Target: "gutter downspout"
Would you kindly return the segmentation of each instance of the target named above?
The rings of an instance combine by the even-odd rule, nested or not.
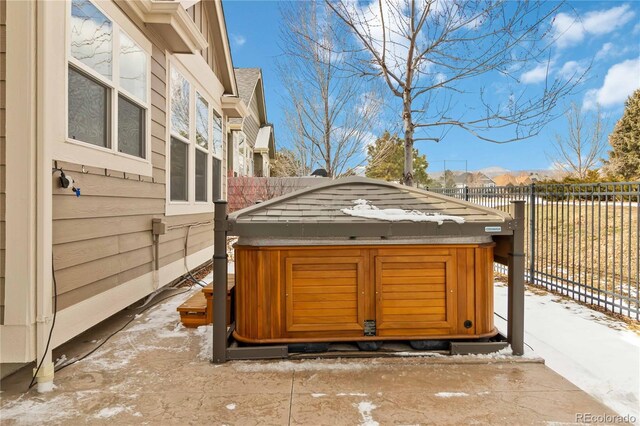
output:
[[[34,7],[36,23],[36,119],[36,298],[36,348],[37,362],[43,361],[36,378],[38,392],[48,392],[53,390],[54,368],[51,346],[45,351],[52,321],[52,225],[52,145],[49,134],[51,114],[47,114],[47,108],[53,98],[50,89],[45,80],[51,66],[47,60],[49,26],[60,25],[46,19],[48,14],[46,9],[51,8],[52,2],[36,2]]]

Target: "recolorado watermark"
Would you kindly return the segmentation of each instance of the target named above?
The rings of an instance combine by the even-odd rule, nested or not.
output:
[[[600,424],[604,423],[609,424],[635,424],[637,420],[636,416],[630,415],[624,415],[626,416],[618,415],[604,414],[582,413],[576,413],[576,423],[593,424]]]

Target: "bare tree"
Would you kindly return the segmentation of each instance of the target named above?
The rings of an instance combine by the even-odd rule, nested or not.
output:
[[[348,0],[325,0],[326,4],[349,28],[359,47],[359,60],[348,63],[353,74],[381,79],[396,100],[403,125],[405,149],[404,184],[413,185],[412,149],[415,141],[440,141],[452,127],[463,129],[482,141],[503,143],[534,137],[553,116],[553,112],[559,99],[571,92],[582,75],[569,79],[549,80],[550,59],[547,53],[552,40],[548,35],[552,18],[562,5],[558,3],[469,0],[377,0],[370,2],[355,2]],[[546,82],[540,94],[532,95],[519,83],[517,75],[522,74],[523,67],[535,64],[546,73]],[[487,88],[482,85],[486,75],[504,76],[504,84]],[[515,82],[518,90],[508,88],[510,82]],[[473,107],[478,99],[482,108]],[[498,91],[506,92],[498,97]],[[474,103],[466,104],[472,98]]]
[[[579,105],[572,103],[565,115],[567,122],[567,136],[556,134],[553,154],[547,154],[557,167],[572,176],[585,179],[589,171],[594,169],[601,159],[607,144],[604,132],[605,127],[599,107],[593,116],[583,113]]]
[[[354,169],[365,161],[366,145],[376,139],[374,132],[381,107],[380,98],[371,91],[371,86],[364,80],[350,78],[342,64],[351,60],[352,51],[344,45],[347,35],[346,28],[321,0],[285,3],[280,9],[283,17],[282,40],[283,57],[278,61],[278,67],[285,91],[285,117],[291,139],[291,150],[297,155],[299,162],[309,169],[323,167],[329,176],[336,177]]]

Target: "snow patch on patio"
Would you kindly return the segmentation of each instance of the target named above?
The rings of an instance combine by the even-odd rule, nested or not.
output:
[[[210,360],[213,352],[213,325],[207,325],[205,326],[201,326],[196,329],[197,334],[200,336],[200,350],[198,356],[200,360],[206,361]]]
[[[464,392],[439,392],[433,395],[440,398],[465,397],[470,395]]]
[[[125,411],[126,411],[126,407],[122,406],[123,405],[119,405],[117,406],[112,407],[108,407],[101,409],[95,416],[94,414],[94,418],[103,419],[110,418],[119,414]]]
[[[75,407],[77,401],[82,401],[91,396],[100,392],[95,390],[87,390],[70,393],[61,393],[49,399],[46,397],[29,397],[29,394],[25,394],[13,401],[8,403],[2,407],[1,418],[3,422],[11,420],[17,425],[30,425],[35,423],[42,424],[79,416],[81,414]]]
[[[318,398],[326,396],[326,394],[324,393],[313,393],[310,395],[314,398]]]
[[[231,411],[235,410],[236,408],[236,404],[234,403],[230,403],[225,406],[225,408]]]
[[[359,424],[362,426],[379,426],[379,423],[373,419],[372,415],[372,411],[378,407],[372,403],[368,401],[364,401],[352,405],[356,406],[359,412],[363,422]]]
[[[306,360],[301,362],[285,361],[265,362],[245,361],[234,363],[234,370],[241,372],[287,372],[318,371],[351,371],[362,370],[374,367],[376,364],[366,364],[358,362],[323,361]]]
[[[360,199],[352,201],[355,205],[351,208],[340,209],[342,212],[350,216],[389,221],[433,222],[441,225],[446,221],[452,221],[459,224],[464,223],[464,218],[457,216],[449,215],[445,215],[438,213],[427,213],[415,210],[408,210],[397,208],[393,208],[381,209],[372,204],[367,200]]]

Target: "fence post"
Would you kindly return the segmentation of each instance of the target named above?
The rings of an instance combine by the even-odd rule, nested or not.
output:
[[[223,200],[215,200],[214,221],[214,244],[213,267],[214,276],[213,285],[213,352],[212,363],[222,363],[226,362],[227,354],[227,336],[226,313],[227,287],[227,241],[226,241],[228,222],[227,221],[227,202]]]
[[[465,201],[469,201],[469,188],[466,184],[464,187],[464,199]]]
[[[530,184],[530,206],[529,217],[530,221],[529,232],[529,283],[534,285],[535,263],[536,249],[535,245],[536,209],[536,190],[535,183]]]
[[[524,220],[525,204],[524,200],[513,200],[511,209],[514,226],[510,250],[508,257],[508,332],[507,339],[510,344],[514,355],[524,355],[524,295],[525,291],[524,280],[525,267],[524,250]]]

